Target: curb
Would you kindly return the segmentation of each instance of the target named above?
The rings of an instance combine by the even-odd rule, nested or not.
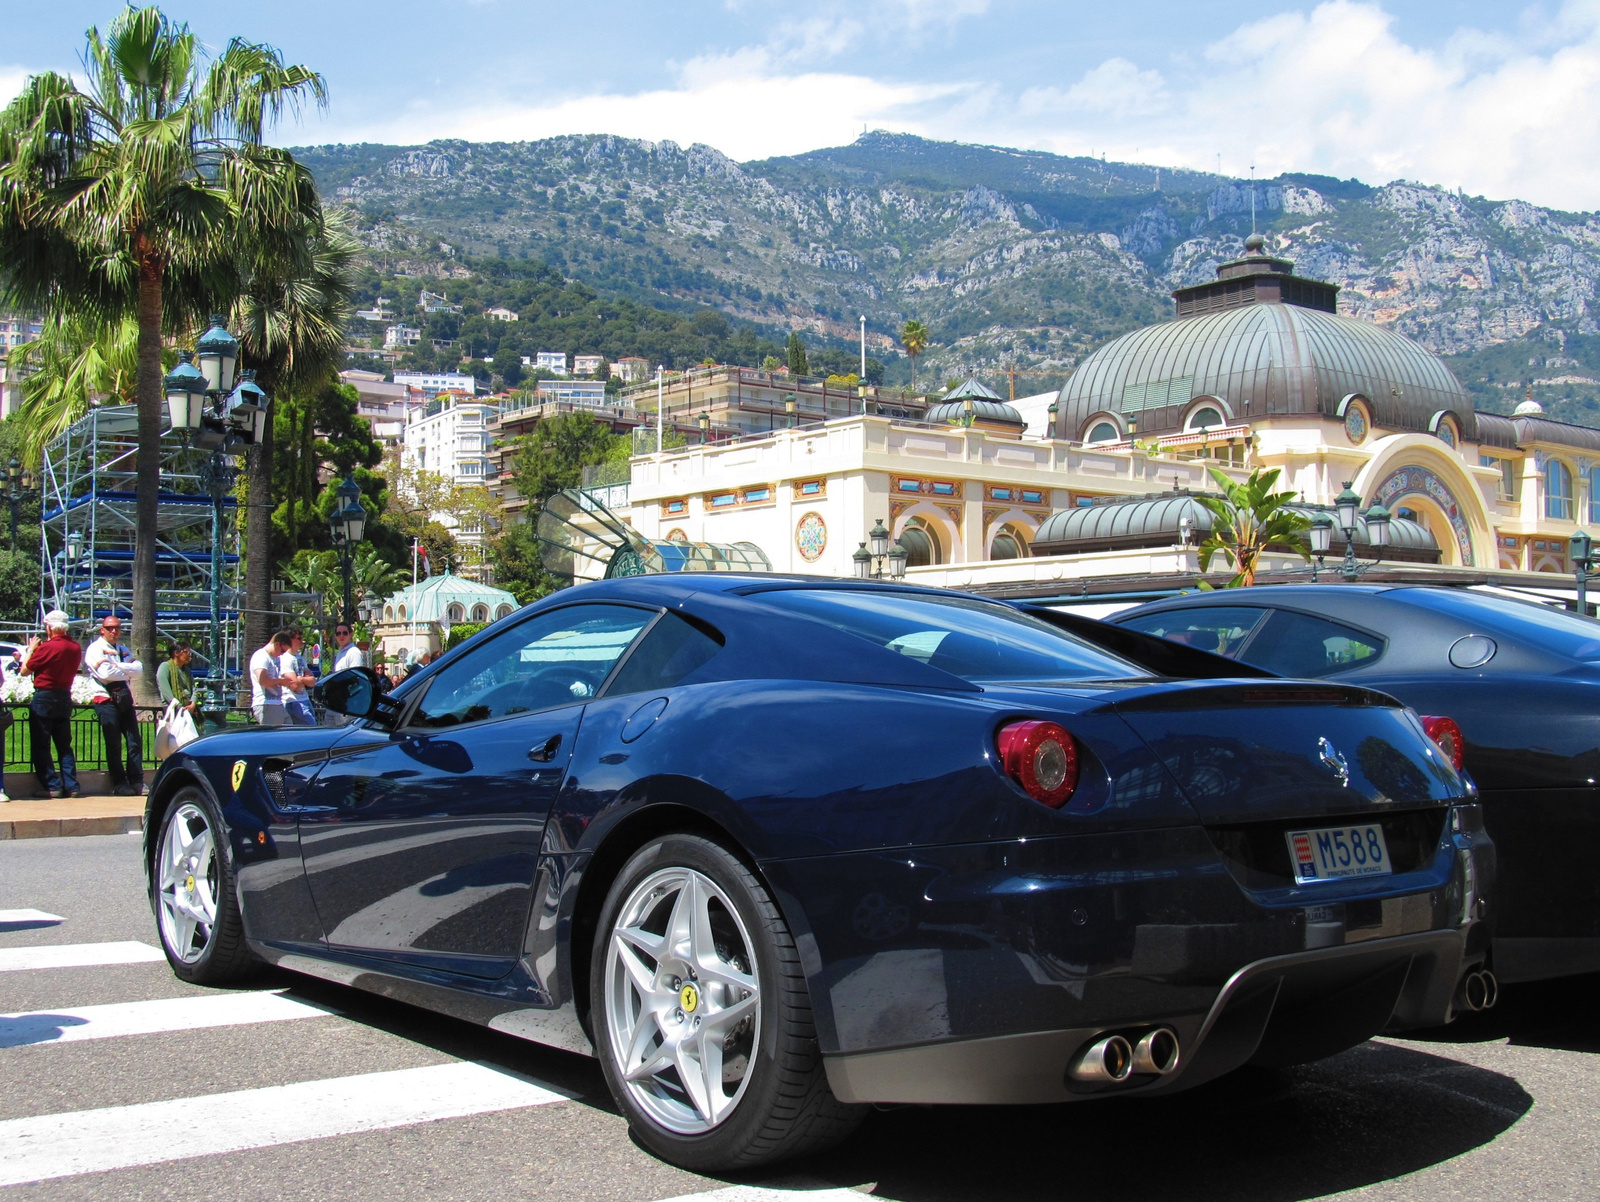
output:
[[[122,834],[140,832],[143,828],[142,815],[104,817],[73,817],[49,819],[27,819],[11,821],[0,820],[0,840]]]

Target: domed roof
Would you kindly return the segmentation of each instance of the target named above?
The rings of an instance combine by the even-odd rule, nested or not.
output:
[[[470,615],[478,604],[487,607],[490,618],[497,617],[504,606],[507,613],[519,608],[515,596],[508,591],[452,574],[447,571],[404,587],[384,601],[386,620],[406,620],[419,622],[444,621],[452,603],[460,604],[464,612]],[[393,619],[387,618],[387,612],[392,606],[397,617]],[[406,618],[398,618],[401,605],[405,607]]]
[[[1465,439],[1477,439],[1475,414],[1468,394],[1443,362],[1419,344],[1383,326],[1292,303],[1257,303],[1181,318],[1122,335],[1087,357],[1068,379],[1059,396],[1059,437],[1081,438],[1092,415],[1109,411],[1138,419],[1141,434],[1181,429],[1185,408],[1194,397],[1215,396],[1226,402],[1234,422],[1295,413],[1336,417],[1342,400],[1355,393],[1368,399],[1376,426],[1426,432],[1434,415],[1446,409],[1455,413]]]
[[[963,419],[969,411],[966,407],[970,400],[971,412],[975,422],[990,422],[1015,425],[1019,429],[1026,428],[1026,421],[1017,409],[1005,401],[969,399],[947,400],[929,407],[924,420],[937,423]]]

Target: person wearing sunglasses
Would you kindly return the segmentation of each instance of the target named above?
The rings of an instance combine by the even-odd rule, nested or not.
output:
[[[54,609],[44,615],[45,640],[41,642],[37,637],[30,640],[25,651],[20,674],[33,677],[34,691],[29,707],[31,757],[37,783],[48,798],[80,797],[71,738],[70,720],[72,708],[71,688],[82,661],[82,648],[70,635],[69,617],[62,610]],[[52,760],[52,743],[60,771]]]
[[[118,616],[108,615],[100,624],[100,634],[85,651],[84,662],[88,671],[107,692],[107,698],[93,704],[105,740],[107,767],[113,794],[123,796],[145,794],[142,760],[142,738],[129,682],[142,674],[143,666],[120,641],[122,626]]]
[[[367,667],[365,655],[353,639],[353,629],[348,623],[340,622],[335,626],[334,637],[338,650],[333,666],[333,671],[339,671],[354,667]]]

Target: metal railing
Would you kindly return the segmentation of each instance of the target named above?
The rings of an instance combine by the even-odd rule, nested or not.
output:
[[[105,738],[93,706],[74,706],[69,718],[72,747],[78,771],[104,771],[107,767]],[[28,706],[9,706],[15,720],[4,735],[4,772],[31,774],[32,770]],[[157,765],[154,748],[156,726],[164,710],[164,706],[135,706],[142,740],[145,777],[148,782]],[[248,712],[228,711],[209,718],[202,726],[201,734],[227,727],[247,725],[252,721]]]

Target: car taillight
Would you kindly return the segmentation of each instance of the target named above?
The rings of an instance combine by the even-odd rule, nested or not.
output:
[[[1059,808],[1070,799],[1078,783],[1079,761],[1075,742],[1070,733],[1055,723],[1041,720],[1025,720],[1009,723],[998,732],[997,743],[1003,769],[1035,800],[1052,808]]]
[[[1460,727],[1452,718],[1441,716],[1421,716],[1421,722],[1425,732],[1446,754],[1457,771],[1463,769],[1464,759],[1464,737]]]

